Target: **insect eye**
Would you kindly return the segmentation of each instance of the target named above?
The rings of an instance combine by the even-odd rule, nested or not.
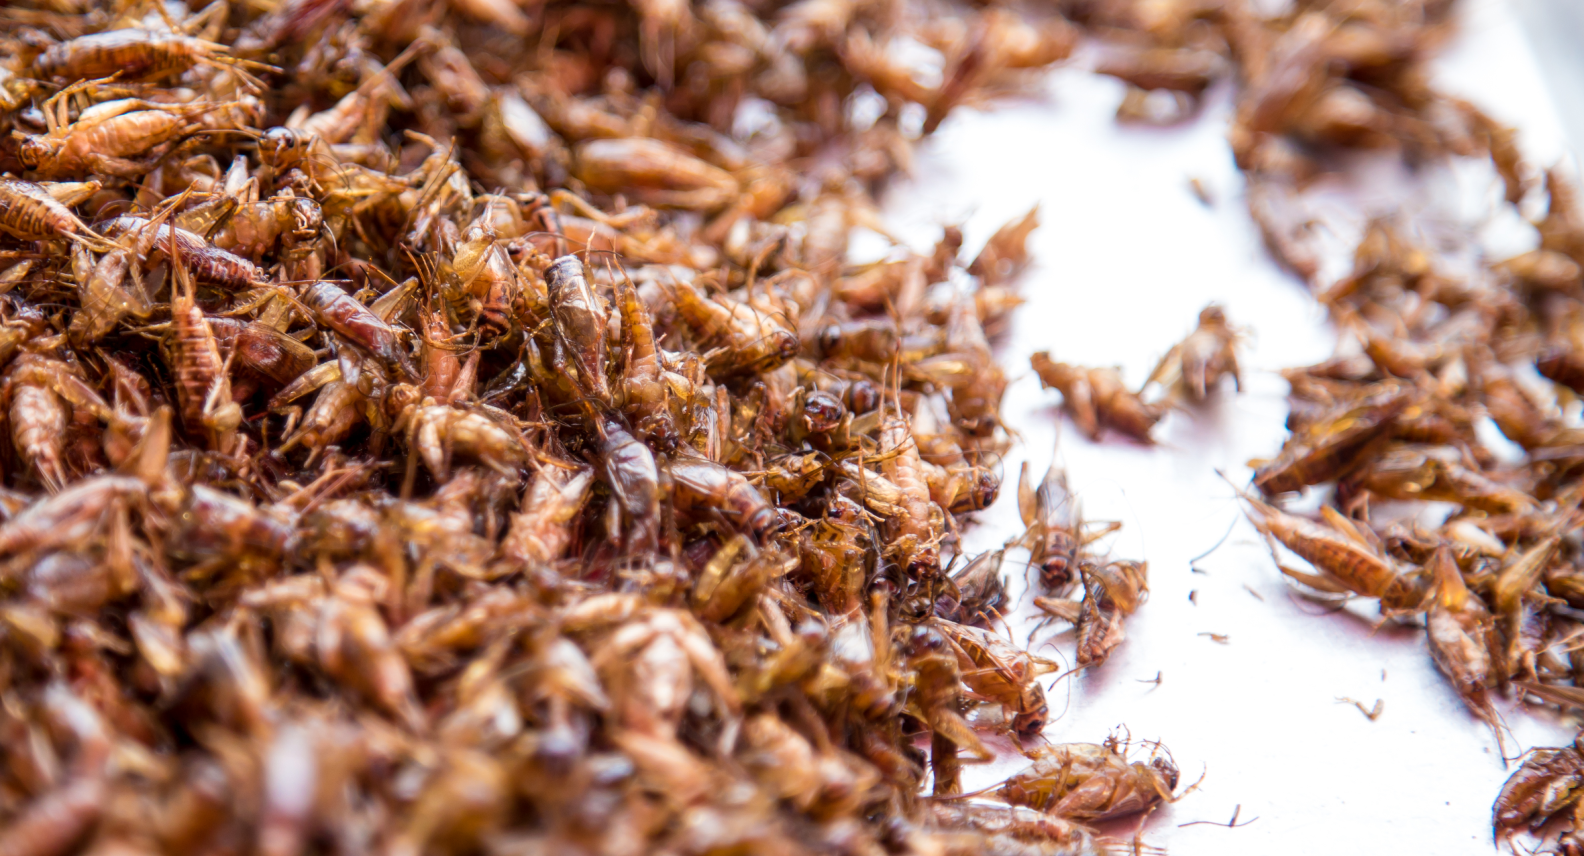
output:
[[[844,409],[839,399],[829,393],[816,391],[808,396],[804,405],[804,413],[810,430],[816,433],[825,433],[835,428],[841,421]]]
[[[1166,780],[1170,789],[1175,789],[1179,780],[1180,773],[1176,765],[1166,758],[1162,757],[1157,757],[1151,761],[1151,766],[1161,773]]]
[[[872,382],[865,380],[859,380],[851,383],[844,396],[846,405],[853,413],[861,415],[872,411],[879,406],[880,398],[879,390]]]
[[[842,332],[839,326],[833,324],[822,328],[817,335],[817,344],[823,354],[834,351],[842,342]]]
[[[267,130],[260,141],[260,148],[274,154],[293,148],[297,142],[296,135],[289,129],[282,127],[277,127]]]

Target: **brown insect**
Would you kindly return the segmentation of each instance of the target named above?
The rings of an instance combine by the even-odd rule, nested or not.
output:
[[[1053,361],[1047,352],[1038,352],[1032,356],[1032,364],[1044,387],[1057,389],[1063,396],[1063,407],[1080,430],[1092,440],[1098,440],[1104,428],[1114,429],[1146,444],[1151,443],[1150,430],[1166,413],[1160,405],[1146,403],[1136,394],[1126,389],[1119,372],[1110,368],[1086,368]]]
[[[1535,831],[1555,817],[1567,812],[1567,825],[1558,846],[1575,846],[1578,842],[1577,832],[1580,826],[1578,811],[1579,785],[1584,779],[1584,757],[1576,743],[1570,746],[1532,750],[1524,756],[1518,768],[1503,785],[1495,801],[1492,817],[1493,831],[1497,839],[1509,838],[1520,830]]]
[[[1194,402],[1203,401],[1223,376],[1231,376],[1237,388],[1241,391],[1241,380],[1236,353],[1239,337],[1230,325],[1222,308],[1212,304],[1200,312],[1198,327],[1186,338],[1171,349],[1152,372],[1145,385],[1158,384],[1167,391],[1169,397]]]
[[[1242,494],[1248,504],[1250,519],[1262,533],[1280,543],[1313,565],[1317,573],[1310,573],[1282,567],[1283,573],[1319,591],[1337,594],[1349,593],[1380,599],[1384,610],[1418,610],[1423,594],[1415,581],[1402,574],[1391,558],[1382,554],[1376,545],[1352,522],[1328,506],[1322,508],[1325,524],[1286,513],[1250,495]]]
[[[1035,597],[1035,605],[1052,616],[1064,619],[1076,625],[1078,632],[1077,662],[1079,669],[1101,666],[1125,638],[1124,619],[1135,611],[1148,595],[1147,562],[1129,561],[1100,562],[1086,560],[1079,565],[1084,591],[1083,599],[1076,607],[1069,601],[1048,597]]]
[[[79,176],[92,172],[131,178],[147,172],[162,153],[169,151],[173,144],[205,129],[199,119],[234,106],[234,101],[180,105],[129,99],[110,100],[83,111],[75,121],[68,121],[66,98],[94,84],[86,82],[73,84],[51,98],[43,107],[48,126],[46,134],[26,135],[13,131],[17,139],[17,157],[25,167],[45,177],[56,178]]]
[[[1173,800],[1180,773],[1171,758],[1157,747],[1148,762],[1128,762],[1122,744],[1112,739],[1104,744],[1057,744],[1039,748],[1030,753],[1035,764],[1010,779],[996,793],[1012,805],[1026,806],[1075,822],[1103,821],[1149,810],[1163,802]]]
[[[58,78],[70,81],[116,77],[122,80],[155,80],[179,74],[198,64],[212,65],[240,76],[249,83],[260,88],[259,82],[243,71],[244,67],[275,71],[273,67],[230,57],[224,44],[208,41],[184,34],[143,28],[126,28],[83,35],[53,45],[34,61],[34,68],[44,78]]]
[[[1255,483],[1267,496],[1291,491],[1342,476],[1363,460],[1362,454],[1373,445],[1384,442],[1395,418],[1407,408],[1413,399],[1411,391],[1396,384],[1383,384],[1377,389],[1361,391],[1356,400],[1341,402],[1327,415],[1313,422],[1288,440],[1279,457],[1272,461],[1261,463],[1256,472]]]
[[[962,229],[944,228],[932,249],[847,268],[856,228],[889,237],[873,192],[910,160],[915,110],[932,129],[957,106],[1020,90],[1076,46],[1076,26],[971,8],[952,21],[811,1],[779,8],[647,0],[627,8],[458,0],[429,14],[405,0],[287,0],[262,6],[7,9],[0,93],[10,175],[0,179],[0,411],[9,440],[0,457],[0,852],[46,856],[85,851],[207,852],[244,842],[278,856],[329,848],[456,854],[528,846],[552,852],[1084,852],[1099,845],[1086,827],[1024,806],[920,802],[920,790],[960,791],[963,766],[993,757],[992,731],[1033,742],[1050,715],[1041,678],[1056,667],[991,629],[1009,603],[1001,552],[955,565],[969,514],[993,507],[1012,433],[999,412],[1008,379],[989,343],[1010,325],[1037,212],[1012,219],[968,262]],[[1027,545],[1055,586],[1091,536],[1055,475],[1025,501]],[[942,81],[920,86],[892,48],[912,42],[943,57]],[[862,115],[871,92],[899,99],[876,118]]]
[[[0,231],[23,240],[49,240],[64,239],[91,242],[92,246],[104,247],[107,243],[80,220],[70,209],[45,187],[30,181],[7,178],[0,180]]]

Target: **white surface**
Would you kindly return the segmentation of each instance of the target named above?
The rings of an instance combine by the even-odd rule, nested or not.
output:
[[[1584,144],[1584,57],[1577,49],[1578,42],[1584,35],[1584,5],[1574,0],[1513,0],[1512,6],[1517,18],[1522,22],[1525,35],[1548,79],[1547,91],[1560,109],[1562,122],[1568,133],[1571,151],[1577,153]]]
[[[1152,598],[1128,624],[1129,638],[1103,668],[1051,688],[1051,741],[1100,741],[1119,725],[1171,748],[1188,783],[1206,773],[1198,790],[1147,820],[1143,839],[1174,854],[1489,853],[1491,802],[1507,774],[1489,730],[1469,714],[1428,658],[1421,629],[1373,625],[1364,608],[1335,614],[1293,595],[1215,470],[1247,483],[1247,459],[1274,454],[1285,437],[1286,383],[1274,372],[1329,357],[1336,335],[1305,288],[1270,261],[1245,210],[1242,182],[1224,139],[1232,92],[1215,90],[1199,120],[1168,130],[1121,127],[1112,118],[1122,85],[1074,68],[1054,72],[1042,100],[956,114],[921,151],[914,180],[894,189],[886,203],[891,222],[917,248],[930,246],[944,223],[961,222],[974,251],[996,227],[1039,201],[1042,224],[1030,241],[1035,263],[1022,282],[1027,301],[999,353],[1012,378],[1003,416],[1022,439],[1007,456],[1001,499],[964,536],[969,553],[994,547],[1021,530],[1016,508],[1017,469],[1026,458],[1042,476],[1061,422],[1061,456],[1089,519],[1123,521],[1113,552],[1150,561]],[[1233,322],[1246,330],[1244,392],[1234,396],[1230,386],[1203,412],[1173,414],[1157,428],[1158,447],[1145,449],[1114,436],[1095,446],[1077,434],[1027,368],[1029,353],[1048,348],[1059,359],[1091,365],[1120,364],[1130,385],[1140,383],[1163,352],[1193,327],[1200,307],[1222,302]],[[1559,157],[1562,133],[1511,11],[1502,1],[1470,0],[1469,24],[1441,63],[1443,84],[1523,128],[1530,153],[1543,165]],[[1520,748],[1570,741],[1573,728],[1503,705]],[[966,788],[983,786],[1025,765],[1017,756],[965,772]],[[1038,635],[1071,660],[1073,635],[1059,626]],[[1225,823],[1240,804],[1243,828],[1178,825],[1198,819]],[[1232,525],[1231,537],[1192,574],[1188,560],[1213,546]],[[1207,208],[1189,192],[1189,178],[1200,178],[1216,198]],[[1374,723],[1340,696],[1385,706]],[[1027,554],[1013,550],[1006,567],[1016,578]],[[1197,634],[1228,634],[1227,645]],[[1020,641],[1033,625],[1015,621]]]

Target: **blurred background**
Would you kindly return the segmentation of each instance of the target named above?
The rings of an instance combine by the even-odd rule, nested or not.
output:
[[[1526,38],[1545,77],[1548,91],[1553,99],[1566,133],[1570,150],[1576,154],[1584,143],[1584,49],[1584,4],[1574,0],[1510,0],[1513,13],[1522,24]]]

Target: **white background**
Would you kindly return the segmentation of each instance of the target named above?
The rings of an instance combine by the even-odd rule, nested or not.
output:
[[[1285,437],[1286,385],[1276,371],[1328,358],[1337,337],[1305,287],[1270,261],[1246,212],[1242,182],[1224,138],[1233,93],[1227,83],[1213,91],[1197,120],[1167,130],[1121,126],[1113,119],[1122,84],[1083,71],[1084,56],[1050,76],[1039,98],[982,111],[958,111],[919,151],[914,177],[892,189],[886,203],[888,221],[915,248],[928,249],[945,223],[962,223],[972,251],[998,226],[1039,202],[1042,224],[1029,241],[1035,263],[1021,282],[1027,301],[998,352],[1012,380],[1002,413],[1021,439],[1007,456],[1001,498],[964,536],[969,553],[995,547],[1021,530],[1016,507],[1017,472],[1024,459],[1042,476],[1061,425],[1060,456],[1089,519],[1123,522],[1113,553],[1150,561],[1152,597],[1128,624],[1128,639],[1103,668],[1052,687],[1049,740],[1098,742],[1119,725],[1169,746],[1189,783],[1205,773],[1199,789],[1148,819],[1143,840],[1180,856],[1199,854],[1490,853],[1490,805],[1507,774],[1489,729],[1471,716],[1430,661],[1420,629],[1374,625],[1369,608],[1332,614],[1292,593],[1215,469],[1246,484],[1248,459],[1275,454]],[[1244,392],[1235,396],[1229,386],[1204,411],[1172,414],[1155,432],[1160,445],[1148,449],[1115,437],[1092,445],[1067,423],[1027,367],[1029,353],[1049,349],[1060,361],[1121,366],[1130,386],[1141,383],[1160,356],[1195,325],[1198,310],[1215,300],[1246,333]],[[1512,8],[1503,0],[1467,0],[1462,31],[1437,63],[1438,83],[1521,128],[1532,161],[1549,166],[1564,153],[1561,126]],[[1565,743],[1576,729],[1569,723],[1500,702],[1520,748]],[[987,785],[1027,763],[1009,751],[1003,761],[965,771],[966,788]],[[1059,624],[1035,636],[1072,658],[1073,634]],[[1252,824],[1238,829],[1179,823],[1229,820],[1236,805]],[[1189,178],[1199,178],[1215,197],[1208,207],[1190,194]],[[1340,696],[1385,707],[1373,723]],[[1188,560],[1213,546],[1233,526],[1230,538],[1191,573]],[[1026,601],[1013,625],[1020,641],[1032,627]],[[1005,568],[1020,579],[1026,553],[1011,551]],[[1221,645],[1200,633],[1227,634]]]

